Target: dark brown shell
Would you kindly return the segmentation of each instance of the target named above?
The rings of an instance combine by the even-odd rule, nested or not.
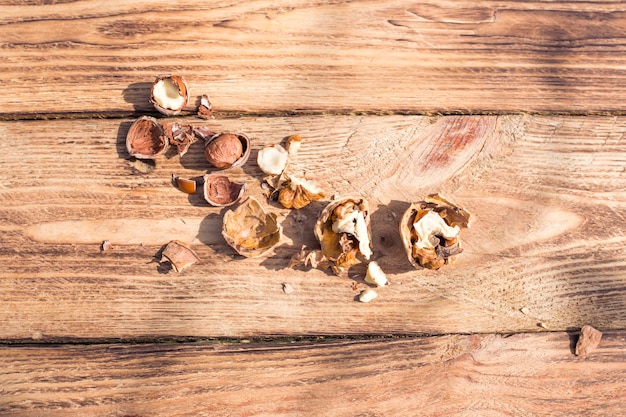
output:
[[[163,128],[155,118],[148,116],[142,116],[131,125],[126,137],[126,147],[129,154],[134,157],[142,159],[154,159],[159,156],[164,154],[169,149],[169,143],[164,134]]]

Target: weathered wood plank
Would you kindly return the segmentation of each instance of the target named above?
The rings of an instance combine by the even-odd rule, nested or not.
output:
[[[228,171],[232,177],[247,183],[249,192],[263,200],[262,175],[255,163],[257,150],[295,132],[304,136],[304,144],[291,165],[292,172],[318,181],[328,194],[359,194],[371,200],[374,254],[393,284],[380,290],[379,298],[367,305],[353,301],[356,294],[365,287],[362,268],[352,269],[347,277],[337,277],[319,270],[287,269],[289,258],[303,246],[316,247],[312,228],[323,201],[296,212],[272,206],[283,226],[285,238],[274,253],[259,259],[239,259],[220,235],[222,209],[209,207],[200,196],[187,196],[170,185],[171,173],[195,177],[207,172],[199,142],[185,155],[159,159],[149,173],[139,172],[129,160],[122,143],[129,123],[111,120],[0,122],[0,133],[12,142],[0,156],[3,183],[0,192],[0,339],[62,338],[242,337],[276,335],[503,332],[540,330],[538,322],[556,331],[589,324],[604,329],[626,329],[625,192],[626,118],[582,117],[402,117],[328,117],[248,118],[207,122],[218,130],[242,131],[252,138],[253,156],[244,167]],[[431,192],[441,192],[460,203],[476,216],[475,226],[462,232],[465,249],[456,263],[438,271],[416,270],[406,260],[398,232],[398,219],[410,203]],[[152,259],[171,238],[190,242],[203,260],[179,275],[160,266]],[[99,244],[108,238],[114,247],[110,253],[100,254]],[[290,296],[282,292],[281,283],[288,282],[296,289]]]
[[[40,116],[50,113],[78,112],[116,114],[152,110],[147,100],[150,82],[160,73],[173,72],[186,76],[194,97],[210,93],[217,111],[278,113],[298,111],[435,112],[624,112],[625,14],[622,1],[551,2],[478,0],[468,5],[452,1],[430,0],[417,3],[410,1],[300,1],[278,2],[256,1],[148,1],[132,2],[113,0],[105,3],[94,1],[53,2],[43,5],[39,2],[3,1],[0,23],[0,71],[3,75],[3,93],[0,97],[0,117]]]
[[[103,416],[203,416],[248,415],[263,416],[448,415],[507,416],[520,415],[589,416],[624,415],[626,411],[626,335],[622,332],[605,333],[598,350],[586,357],[576,357],[572,352],[572,338],[567,333],[521,334],[505,337],[490,335],[432,337],[428,338],[234,344],[211,343],[138,345],[44,346],[6,346],[0,349],[0,413],[17,417],[44,413],[48,416],[96,415]]]

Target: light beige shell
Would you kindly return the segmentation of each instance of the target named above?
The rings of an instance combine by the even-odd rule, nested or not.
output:
[[[282,227],[278,224],[276,214],[272,213],[268,213],[255,197],[248,197],[243,203],[233,210],[229,210],[224,214],[223,223],[222,234],[227,243],[241,255],[247,257],[258,257],[263,255],[272,249],[280,241],[282,234]]]

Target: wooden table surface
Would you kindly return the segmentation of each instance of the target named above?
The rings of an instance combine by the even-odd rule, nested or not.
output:
[[[0,97],[0,172],[0,416],[494,416],[626,416],[626,2],[480,1],[208,1],[4,1],[0,13],[0,71],[4,92]],[[186,195],[171,185],[171,174],[194,178],[212,171],[198,142],[182,158],[172,152],[150,164],[130,157],[124,145],[129,125],[142,114],[250,136],[252,149],[249,163],[226,172],[276,213],[285,233],[279,245],[265,257],[248,259],[237,255],[220,234],[224,209],[209,206],[200,195]],[[289,268],[289,259],[303,247],[316,248],[312,227],[332,195],[360,195],[371,203],[374,255],[391,282],[371,304],[354,300],[367,285],[360,267],[340,277],[318,269]],[[398,230],[399,218],[411,203],[430,193],[441,193],[471,211],[473,226],[461,233],[465,249],[456,262],[437,271],[413,268],[406,258]],[[300,210],[288,210],[265,200],[257,151],[295,133],[304,139],[289,168],[324,188],[329,198]],[[158,116],[149,101],[151,82],[162,72],[185,76],[193,100],[179,117]],[[157,261],[159,250],[173,238],[189,243],[202,261],[178,274]],[[599,347],[587,356],[576,356],[573,349],[583,324],[604,332]],[[215,111],[210,121],[194,116],[202,94],[209,94]],[[108,239],[113,249],[102,253],[99,246]]]

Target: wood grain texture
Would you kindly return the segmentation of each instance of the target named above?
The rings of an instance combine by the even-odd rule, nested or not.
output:
[[[217,111],[243,113],[338,112],[468,113],[547,112],[584,113],[625,112],[624,83],[626,16],[622,1],[557,2],[480,0],[467,5],[452,1],[429,0],[417,3],[412,1],[282,1],[113,1],[31,2],[4,0],[0,20],[0,71],[3,75],[3,93],[0,97],[0,117],[45,117],[49,113],[127,114],[152,110],[147,98],[151,82],[157,74],[173,72],[187,77],[193,98],[209,93]]]
[[[12,346],[0,348],[0,413],[17,417],[44,414],[51,417],[92,415],[105,416],[320,416],[456,415],[465,416],[589,416],[624,415],[626,411],[626,335],[622,332],[608,332],[596,352],[585,358],[576,357],[571,351],[575,336],[562,333],[513,335],[509,337],[489,335],[431,337],[414,339],[350,340],[282,343],[218,344],[209,343],[179,344],[61,346]]]
[[[15,138],[0,156],[3,181],[0,191],[0,339],[64,340],[69,338],[254,337],[281,335],[320,335],[401,334],[540,331],[539,323],[552,330],[564,330],[588,324],[601,330],[626,329],[625,218],[626,119],[618,117],[449,116],[445,117],[396,116],[376,117],[325,116],[317,117],[255,118],[189,122],[249,134],[254,148],[248,165],[228,172],[231,178],[246,182],[250,193],[262,199],[261,173],[254,162],[259,149],[296,132],[305,138],[300,152],[291,165],[292,172],[317,181],[329,194],[360,194],[371,201],[374,255],[393,284],[380,290],[377,300],[367,305],[353,301],[358,291],[366,287],[363,268],[355,267],[343,278],[319,270],[287,269],[289,258],[304,245],[314,249],[313,224],[325,201],[294,212],[271,205],[284,229],[284,239],[271,255],[258,259],[240,259],[220,236],[222,209],[208,207],[200,195],[188,196],[171,187],[170,174],[198,177],[208,171],[199,142],[181,159],[171,154],[147,169],[128,159],[123,143],[130,120],[67,120],[0,123],[1,137]],[[406,260],[398,232],[398,219],[411,202],[431,192],[441,192],[475,214],[475,224],[461,234],[465,249],[456,263],[438,271],[414,270]],[[154,261],[159,249],[173,238],[191,243],[203,261],[178,275]],[[108,254],[99,253],[101,241],[110,240],[114,248]],[[283,281],[295,287],[291,296],[282,292]]]

